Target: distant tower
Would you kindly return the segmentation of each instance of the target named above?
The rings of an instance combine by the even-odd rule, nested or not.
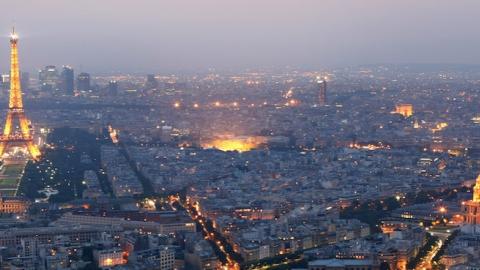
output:
[[[158,88],[158,83],[157,79],[156,79],[154,74],[148,74],[147,77],[145,84],[145,89],[148,90],[153,90]]]
[[[68,66],[63,66],[62,71],[60,77],[60,88],[63,93],[67,95],[73,95],[74,89],[74,71],[72,67]]]
[[[10,74],[2,74],[1,77],[1,81],[2,89],[9,89],[10,83]]]
[[[21,80],[21,84],[22,88],[24,91],[29,89],[30,74],[27,72],[21,72],[20,78]]]
[[[77,89],[81,91],[87,91],[91,90],[90,81],[90,74],[86,73],[82,72],[84,73],[80,73],[77,78]]]
[[[56,66],[52,65],[47,65],[49,66],[45,66],[45,68],[39,71],[39,79],[41,86],[41,90],[47,92],[52,92],[53,90],[57,90],[58,86],[58,78],[59,80],[58,72]]]
[[[9,106],[7,114],[6,121],[3,133],[0,137],[0,157],[4,153],[7,147],[13,145],[26,145],[29,153],[34,160],[38,160],[41,154],[37,145],[33,142],[33,138],[31,134],[30,125],[29,121],[26,117],[24,112],[21,87],[19,67],[17,43],[18,43],[18,37],[13,29],[10,39],[11,51],[10,89]],[[14,130],[16,126],[14,124],[14,120],[18,121],[20,129],[19,131]]]
[[[112,81],[109,81],[108,87],[108,91],[109,95],[116,96],[118,93],[118,82],[114,80],[110,80]]]
[[[323,79],[317,77],[317,81],[316,82],[318,90],[319,105],[322,106],[326,105],[327,103],[327,82],[325,78]]]

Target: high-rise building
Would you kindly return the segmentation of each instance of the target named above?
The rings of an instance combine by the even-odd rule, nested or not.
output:
[[[476,178],[476,183],[473,189],[473,196],[472,200],[467,201],[462,204],[465,215],[465,225],[461,230],[468,233],[480,234],[480,175]]]
[[[108,94],[114,96],[116,96],[118,93],[118,82],[114,80],[110,80],[112,81],[109,81],[108,88]]]
[[[68,66],[63,66],[62,71],[60,77],[60,89],[64,94],[69,95],[73,95],[74,89],[74,71],[72,67]]]
[[[21,80],[21,85],[23,90],[28,90],[30,87],[30,82],[29,84],[30,78],[30,74],[27,72],[21,72],[20,78]]]
[[[90,79],[90,74],[83,72],[77,76],[77,89],[80,91],[89,91],[91,90]]]
[[[147,77],[145,84],[145,89],[150,90],[157,89],[158,87],[158,82],[153,74],[148,74]]]
[[[9,89],[10,85],[10,74],[2,74],[1,77],[1,83],[2,89]]]
[[[316,80],[318,91],[318,97],[319,105],[322,106],[326,105],[327,101],[327,82],[325,79],[317,78],[317,82]]]
[[[57,90],[58,86],[58,78],[59,80],[58,72],[56,66],[52,65],[49,65],[39,71],[39,79],[42,92],[43,91],[50,91]]]

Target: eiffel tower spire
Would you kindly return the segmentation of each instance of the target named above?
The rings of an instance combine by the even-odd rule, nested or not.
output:
[[[18,56],[18,36],[13,28],[10,36],[11,58],[10,83],[10,87],[9,106],[3,133],[0,137],[0,157],[10,145],[22,145],[26,146],[29,153],[34,160],[38,160],[41,154],[39,148],[33,141],[30,128],[29,121],[26,117],[24,112],[22,94],[20,80],[20,76]],[[20,129],[15,131],[14,121],[18,121]]]

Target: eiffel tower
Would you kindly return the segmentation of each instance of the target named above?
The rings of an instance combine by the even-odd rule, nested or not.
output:
[[[32,137],[30,124],[24,112],[20,79],[18,56],[18,50],[17,46],[18,42],[18,37],[14,28],[10,36],[11,58],[9,106],[3,133],[0,137],[0,156],[2,156],[8,147],[22,145],[26,147],[30,155],[34,160],[38,160],[41,155],[39,148],[34,142]],[[17,121],[19,126],[13,124]]]

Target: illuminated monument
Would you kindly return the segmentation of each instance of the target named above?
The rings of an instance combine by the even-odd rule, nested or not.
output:
[[[472,200],[462,203],[464,214],[465,212],[465,224],[461,230],[468,233],[480,234],[480,175],[476,178],[476,183],[473,190],[473,196]]]
[[[38,146],[34,143],[30,128],[29,120],[26,117],[24,112],[20,79],[18,56],[18,50],[17,45],[18,41],[18,37],[14,30],[13,30],[10,37],[11,55],[10,86],[9,106],[3,133],[0,137],[0,156],[3,155],[6,149],[11,146],[25,145],[29,153],[34,160],[38,160],[41,154]],[[14,122],[18,121],[19,130],[18,131]]]
[[[413,105],[411,104],[397,104],[395,107],[395,113],[403,115],[405,117],[409,117],[413,115]]]

